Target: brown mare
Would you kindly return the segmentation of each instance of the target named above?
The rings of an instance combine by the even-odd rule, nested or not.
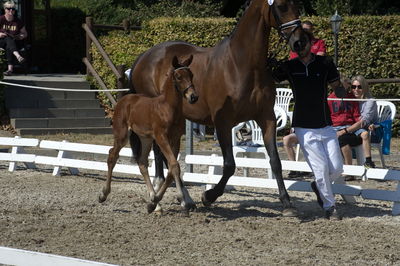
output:
[[[108,166],[108,173],[106,183],[99,198],[100,203],[105,201],[111,189],[111,184],[112,172],[118,158],[120,150],[126,145],[130,129],[139,136],[134,143],[130,143],[135,146],[134,154],[134,158],[137,162],[150,194],[150,201],[147,206],[148,213],[151,213],[162,198],[166,190],[174,178],[179,193],[178,197],[185,212],[192,210],[196,207],[186,190],[180,176],[180,167],[177,158],[180,143],[181,131],[184,130],[184,118],[182,112],[182,106],[183,98],[185,98],[189,104],[195,103],[198,98],[192,81],[193,75],[189,68],[190,63],[192,62],[193,56],[179,64],[178,59],[175,55],[170,62],[170,69],[165,69],[164,77],[164,81],[161,87],[162,94],[155,98],[144,97],[143,95],[131,94],[126,95],[119,100],[115,108],[113,119],[113,126],[114,142],[113,146],[110,150],[107,162]],[[154,190],[148,172],[148,157],[151,150],[153,139],[158,144],[168,163],[169,172],[166,179],[160,189]]]
[[[270,158],[270,162],[273,174],[277,181],[279,192],[279,196],[284,208],[283,215],[296,215],[296,211],[292,206],[282,178],[282,168],[276,145],[275,132],[276,120],[273,108],[275,99],[276,87],[270,71],[266,64],[271,27],[277,28],[282,37],[288,42],[293,51],[302,51],[308,39],[302,30],[297,8],[292,0],[252,0],[231,35],[226,38],[213,47],[209,48],[202,48],[188,43],[177,41],[158,44],[141,55],[135,62],[132,68],[130,83],[132,92],[142,93],[148,96],[154,97],[160,94],[159,89],[164,82],[166,78],[163,74],[169,66],[171,58],[175,55],[179,57],[193,54],[194,60],[191,68],[196,75],[193,80],[200,99],[195,105],[183,104],[183,113],[186,118],[194,122],[215,126],[224,161],[223,175],[218,184],[212,189],[205,191],[202,196],[202,201],[205,206],[211,205],[217,198],[223,194],[226,184],[235,171],[235,163],[232,150],[231,130],[234,125],[242,121],[255,120],[261,128],[264,135],[264,143]],[[156,178],[162,181],[162,161],[158,160]],[[154,149],[156,156],[158,151]]]

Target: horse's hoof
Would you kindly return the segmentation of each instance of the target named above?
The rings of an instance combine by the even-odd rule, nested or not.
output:
[[[155,209],[154,212],[161,214],[163,214],[163,210],[160,204],[157,204]]]
[[[102,193],[101,192],[98,198],[98,202],[101,203],[102,203],[108,198]]]
[[[190,215],[189,214],[189,210],[185,208],[184,207],[181,211],[182,218],[183,217],[189,217]]]
[[[201,200],[202,200],[203,205],[207,207],[211,206],[211,204],[215,202],[216,198],[211,200],[210,195],[211,190],[209,190],[204,192],[203,192]]]
[[[286,217],[296,217],[298,216],[298,212],[295,208],[291,207],[289,208],[285,208],[282,213],[283,216]]]
[[[185,206],[185,210],[186,209],[189,211],[194,211],[198,208],[197,207],[195,203],[189,203]]]
[[[148,214],[152,213],[156,208],[157,204],[156,204],[152,202],[151,202],[147,204],[147,210]]]

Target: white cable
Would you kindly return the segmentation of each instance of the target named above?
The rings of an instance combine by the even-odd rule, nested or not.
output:
[[[400,99],[382,99],[372,98],[366,99],[350,98],[328,98],[328,100],[333,101],[343,101],[341,100],[346,101],[370,101],[368,100],[377,101],[400,101]]]
[[[0,84],[15,86],[20,87],[38,89],[43,90],[64,91],[85,92],[96,92],[115,91],[115,92],[122,91],[127,91],[130,89],[123,89],[103,90],[82,89],[69,89],[57,88],[43,87],[27,85],[12,83],[1,81],[0,80]],[[400,99],[379,99],[373,98],[367,99],[347,98],[328,98],[328,100],[335,101],[342,101],[340,100],[347,101],[366,101],[370,100],[377,101],[400,101]]]
[[[71,89],[55,88],[43,87],[27,85],[19,84],[15,83],[12,83],[1,81],[0,80],[0,84],[15,86],[20,87],[37,89],[44,90],[63,91],[85,92],[96,92],[115,91],[115,92],[122,91],[127,91],[130,89],[120,89],[106,90],[102,90],[84,89]]]

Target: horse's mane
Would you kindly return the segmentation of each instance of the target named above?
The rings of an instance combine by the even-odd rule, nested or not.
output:
[[[228,38],[229,38],[234,35],[234,34],[236,31],[239,24],[239,22],[243,17],[246,13],[247,12],[250,5],[253,0],[248,0],[241,6],[240,10],[243,10],[243,14],[238,18],[236,18],[236,23],[235,27],[227,37]]]

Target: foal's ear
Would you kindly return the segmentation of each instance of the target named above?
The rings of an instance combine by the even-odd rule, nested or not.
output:
[[[191,63],[193,59],[193,55],[190,55],[190,57],[180,64],[187,67],[191,64]]]
[[[182,66],[180,65],[177,57],[178,56],[174,56],[172,62],[172,66],[176,69]]]

